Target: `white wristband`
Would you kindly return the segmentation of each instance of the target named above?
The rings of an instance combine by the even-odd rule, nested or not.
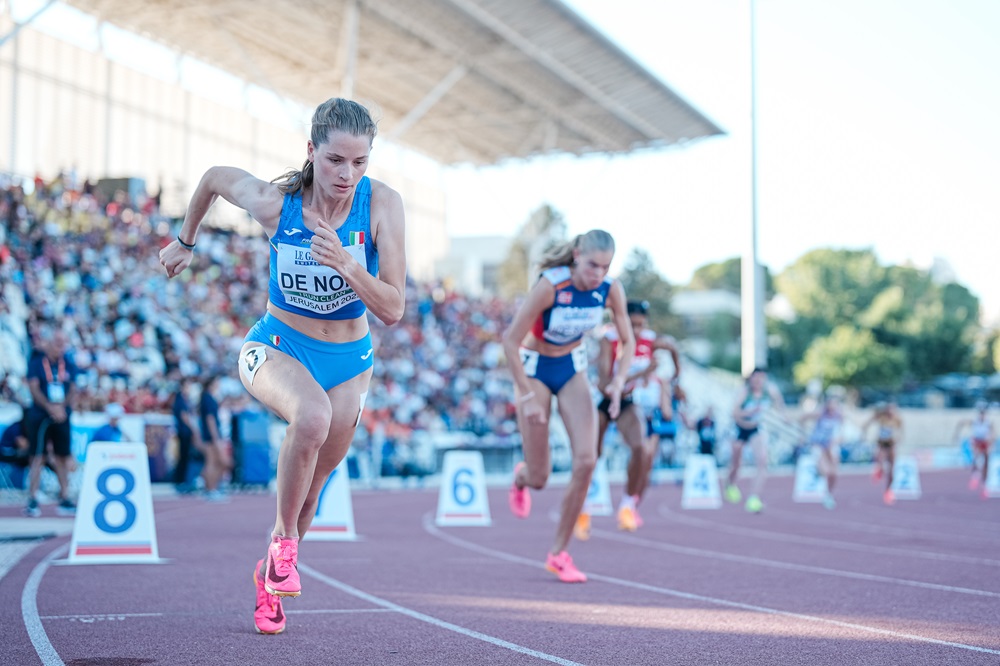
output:
[[[531,391],[524,395],[519,397],[518,402],[520,403],[524,403],[530,400],[535,397],[535,391]]]

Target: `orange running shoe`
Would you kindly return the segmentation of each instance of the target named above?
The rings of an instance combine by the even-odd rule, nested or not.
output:
[[[531,508],[531,498],[527,487],[519,488],[512,481],[508,496],[510,509],[515,516],[523,519],[529,516]],[[519,470],[526,465],[523,461],[514,466],[514,478],[516,479]]]
[[[617,516],[619,529],[624,531],[633,532],[638,528],[635,510],[629,507],[623,507],[619,509]]]
[[[297,569],[297,555],[298,537],[285,537],[273,536],[267,554],[267,567],[264,582],[264,586],[268,593],[279,596],[298,597],[301,593],[300,578]]]
[[[585,512],[581,512],[579,515],[574,527],[574,535],[578,540],[585,541],[590,538],[591,522],[591,518],[589,514]]]
[[[551,572],[557,575],[560,581],[570,583],[586,582],[587,576],[577,569],[567,551],[565,550],[556,555],[548,554],[546,561],[546,569]]]
[[[257,561],[253,576],[254,584],[256,591],[256,605],[254,615],[255,628],[258,633],[265,634],[277,634],[284,631],[286,622],[281,603],[280,597],[268,593],[264,586],[263,581],[259,573],[263,564],[263,559]]]

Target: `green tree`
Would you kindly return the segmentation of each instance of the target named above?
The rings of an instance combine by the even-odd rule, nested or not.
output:
[[[906,355],[902,350],[886,346],[877,341],[871,331],[858,329],[849,325],[839,325],[827,336],[815,339],[799,363],[794,366],[794,375],[796,383],[803,385],[816,378],[820,379],[825,387],[836,385],[857,388],[868,386],[881,387],[892,387],[898,384],[906,363]]]
[[[548,204],[538,207],[514,235],[514,240],[504,261],[499,265],[497,278],[499,294],[502,298],[512,299],[527,292],[534,282],[537,263],[544,252],[553,246],[566,240],[566,227],[563,215]]]
[[[628,300],[646,300],[650,303],[649,321],[650,327],[659,332],[670,333],[679,331],[679,321],[671,314],[670,303],[673,293],[673,287],[656,270],[651,257],[645,250],[637,248],[631,252],[626,261],[625,267],[619,278],[625,290]]]
[[[989,375],[997,372],[998,368],[996,362],[1000,355],[1000,329],[982,329],[977,332],[972,349],[971,373]]]
[[[705,327],[705,336],[711,344],[711,355],[708,362],[711,366],[738,373],[741,369],[740,349],[738,343],[740,332],[740,320],[727,313],[717,313],[709,318]]]
[[[994,371],[1000,372],[1000,331],[997,331],[992,340],[992,351],[993,349],[992,357],[993,367]]]
[[[687,287],[693,290],[723,289],[737,294],[741,292],[741,282],[742,276],[741,269],[742,261],[740,257],[734,257],[720,262],[705,264],[696,269]],[[774,280],[768,268],[764,266],[764,278],[765,298],[770,299],[774,294]]]
[[[768,369],[774,376],[792,380],[794,365],[800,361],[813,341],[828,334],[831,329],[827,323],[817,318],[805,317],[798,317],[788,321],[768,317],[767,326],[770,339],[778,339],[778,344],[768,346]]]
[[[932,284],[925,294],[914,303],[910,316],[904,321],[903,330],[908,334],[901,344],[906,353],[908,373],[921,380],[950,372],[971,370],[973,347],[978,326],[979,303],[977,298],[961,285],[951,283],[943,285]]]
[[[774,355],[785,369],[792,364],[797,379],[800,366],[812,352],[811,366],[818,362],[815,344],[841,326],[868,332],[879,345],[900,352],[904,361],[897,382],[905,378],[924,379],[946,373],[973,369],[979,310],[978,299],[962,285],[936,283],[928,272],[911,266],[881,266],[870,250],[839,250],[823,249],[807,253],[779,275],[776,282],[780,292],[787,298],[797,315],[794,321],[774,323],[772,328],[782,341],[779,352]]]
[[[789,301],[795,311],[800,317],[813,318],[825,322],[831,329],[840,324],[853,324],[857,316],[869,308],[876,296],[888,286],[886,271],[879,263],[872,250],[848,250],[818,249],[807,253],[782,272],[776,279],[777,288]]]
[[[923,379],[950,372],[972,370],[974,347],[978,330],[979,301],[964,286],[953,283],[936,284],[928,273],[909,267],[892,266],[887,269],[888,280],[891,284],[875,297],[868,309],[859,315],[857,324],[871,330],[880,343],[896,347],[905,351],[907,359],[906,374],[912,378]]]

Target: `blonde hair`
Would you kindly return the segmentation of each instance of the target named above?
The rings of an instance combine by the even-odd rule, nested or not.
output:
[[[556,246],[545,253],[540,262],[540,269],[544,270],[559,266],[571,266],[574,262],[574,251],[579,249],[581,253],[588,253],[596,251],[615,251],[615,243],[613,238],[608,232],[598,229],[594,229],[582,234],[578,235],[571,241]]]
[[[367,136],[371,145],[377,133],[377,127],[366,107],[354,101],[340,98],[331,98],[318,106],[312,117],[310,138],[314,147],[326,143],[331,132],[345,132],[355,136]],[[290,170],[270,182],[278,186],[279,191],[283,194],[295,193],[312,184],[313,176],[313,163],[307,159],[301,170]]]

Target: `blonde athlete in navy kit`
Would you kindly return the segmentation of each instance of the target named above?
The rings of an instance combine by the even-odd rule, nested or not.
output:
[[[572,474],[566,489],[554,541],[546,561],[546,568],[565,582],[585,582],[587,577],[577,569],[566,549],[586,497],[597,456],[597,413],[586,372],[588,361],[582,335],[601,324],[605,310],[609,308],[622,345],[621,366],[604,390],[610,399],[609,414],[617,418],[622,393],[635,349],[635,342],[626,309],[626,297],[621,283],[606,276],[614,254],[614,241],[606,231],[593,230],[549,252],[540,264],[543,271],[503,337],[503,347],[514,380],[524,461],[516,466],[509,494],[510,509],[517,517],[526,518],[530,512],[529,488],[543,489],[551,469],[548,422],[553,394],[557,397],[559,411],[568,433],[572,452]]]
[[[248,392],[289,423],[279,456],[277,475],[277,515],[266,557],[259,561],[253,575],[257,594],[255,625],[258,633],[279,634],[286,625],[280,597],[300,595],[301,588],[296,567],[298,539],[309,529],[324,482],[345,456],[359,421],[372,374],[373,353],[366,311],[388,324],[397,323],[403,315],[405,270],[403,205],[399,194],[381,182],[369,180],[365,175],[376,127],[366,108],[352,101],[332,98],[316,108],[303,171],[293,171],[269,183],[233,166],[209,168],[194,192],[177,240],[160,251],[160,262],[172,278],[189,266],[200,223],[218,196],[247,211],[262,226],[270,241],[270,286],[266,313],[247,335],[239,359],[240,376]]]

